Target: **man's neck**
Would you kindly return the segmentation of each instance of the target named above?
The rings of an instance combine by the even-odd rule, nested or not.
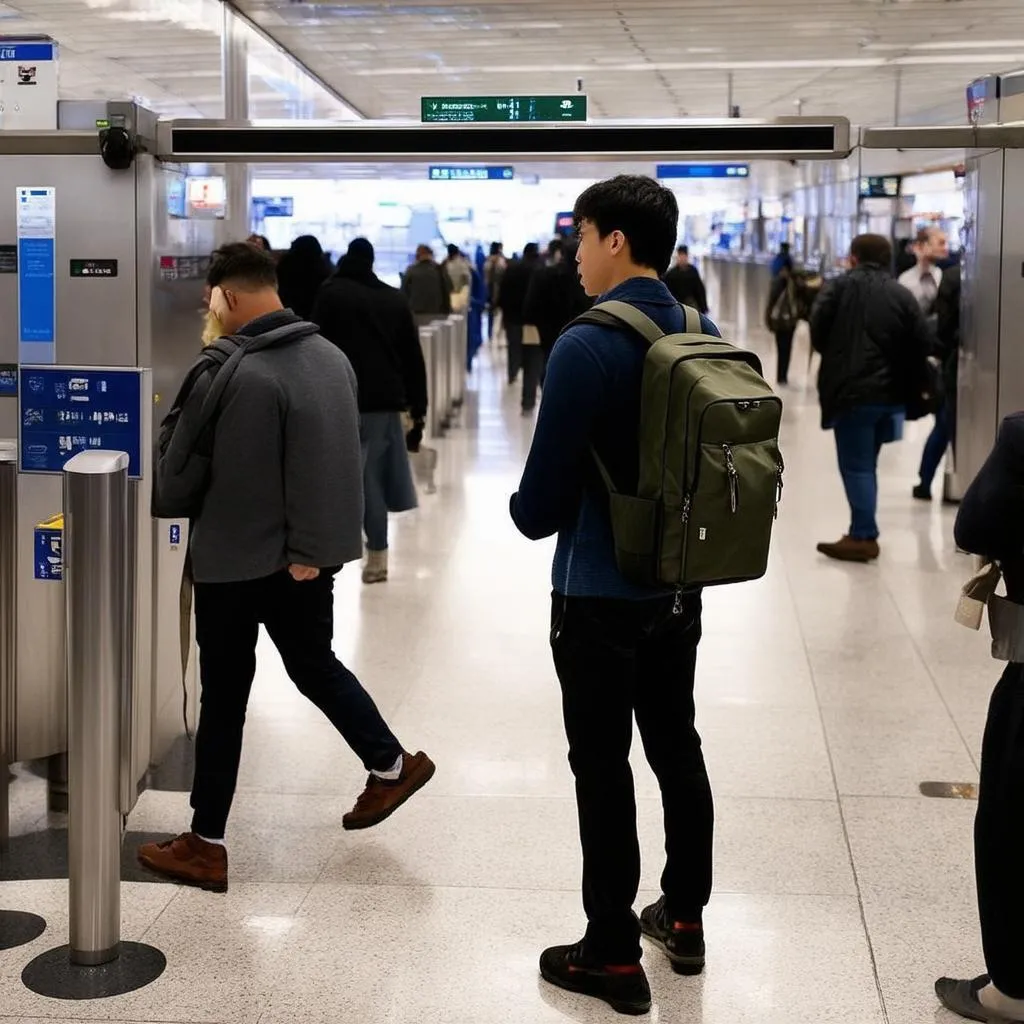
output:
[[[284,307],[275,294],[273,299],[269,298],[265,301],[254,303],[248,311],[249,315],[246,322],[247,324],[266,316],[283,311]]]
[[[634,265],[629,265],[628,267],[624,267],[613,276],[604,292],[608,292],[629,281],[640,278],[644,278],[654,280],[660,280],[660,275],[652,268],[642,267]]]
[[[936,263],[929,259],[919,259],[918,266],[922,274],[927,273],[932,273]]]

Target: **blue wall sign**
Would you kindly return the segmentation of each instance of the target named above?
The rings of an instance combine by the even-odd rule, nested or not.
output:
[[[55,248],[55,189],[51,187],[18,187],[16,191],[18,254],[19,362],[51,364],[56,361],[55,333],[56,305]]]
[[[686,163],[682,164],[657,164],[656,177],[660,179],[723,179],[748,178],[750,171],[749,164],[703,164]]]
[[[49,61],[54,59],[54,43],[18,43],[11,45],[0,45],[0,61],[15,61],[19,62],[40,61]]]
[[[0,364],[0,397],[16,397],[18,393],[18,367],[14,364]]]
[[[463,181],[514,180],[514,166],[505,166],[431,165],[429,169],[429,181]]]
[[[62,545],[63,531],[63,517],[59,516],[52,520],[39,524],[34,531],[34,579],[44,581],[62,581],[63,577]]]
[[[294,197],[253,197],[251,201],[252,207],[252,216],[254,220],[262,220],[268,218],[289,218],[294,216]]]
[[[19,411],[20,467],[22,472],[59,473],[73,455],[90,450],[125,451],[129,456],[129,477],[138,478],[142,476],[142,391],[140,370],[103,370],[60,367],[22,366],[20,370],[20,407]]]

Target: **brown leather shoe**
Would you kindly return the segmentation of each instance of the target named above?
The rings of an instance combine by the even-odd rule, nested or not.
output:
[[[387,818],[431,779],[436,769],[434,764],[425,753],[419,752],[413,755],[407,753],[403,754],[403,767],[399,779],[392,781],[383,780],[370,773],[366,787],[358,799],[353,810],[342,818],[343,829],[356,830],[369,828],[378,824]]]
[[[213,892],[223,893],[228,890],[227,853],[225,847],[202,840],[193,833],[185,833],[170,841],[145,844],[138,849],[137,858],[143,866],[166,877]]]
[[[878,559],[880,552],[879,544],[874,540],[856,539],[845,535],[841,540],[835,543],[821,543],[817,545],[817,550],[828,557],[840,561],[865,563]]]

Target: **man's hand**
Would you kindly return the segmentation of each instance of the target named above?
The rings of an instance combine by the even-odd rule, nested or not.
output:
[[[292,564],[287,568],[294,581],[301,582],[316,580],[320,574],[320,570],[314,567],[296,564]]]

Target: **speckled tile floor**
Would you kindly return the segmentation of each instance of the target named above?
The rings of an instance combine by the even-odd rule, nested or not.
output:
[[[0,954],[0,1020],[200,1022],[223,1024],[593,1022],[619,1019],[602,1005],[553,990],[537,979],[536,959],[545,944],[576,939],[582,931],[574,805],[547,642],[549,544],[530,545],[517,536],[505,512],[532,430],[487,357],[474,380],[467,422],[441,444],[441,492],[395,524],[392,581],[366,590],[353,569],[341,574],[337,650],[359,672],[407,746],[427,748],[439,764],[435,782],[391,821],[371,833],[345,834],[339,820],[361,785],[361,769],[328,725],[292,690],[270,645],[262,650],[239,789],[229,833],[233,886],[226,897],[131,881],[123,886],[123,936],[157,944],[168,956],[168,970],[154,985],[127,996],[74,1005],[37,997],[21,986],[20,972],[30,958],[66,938],[66,881],[0,882],[0,906],[37,911],[49,917],[50,931],[29,947]],[[815,396],[800,381],[786,392],[787,486],[769,575],[761,582],[708,593],[698,681],[699,719],[718,802],[717,886],[707,917],[709,966],[703,979],[677,979],[653,952],[646,957],[655,995],[650,1021],[718,1024],[791,1024],[795,1020],[857,1024],[947,1022],[930,992],[935,975],[981,970],[972,878],[971,804],[919,797],[921,780],[975,781],[986,695],[998,674],[981,638],[953,626],[951,615],[967,562],[952,549],[950,511],[913,503],[909,495],[925,425],[883,456],[881,510],[884,555],[875,567],[841,566],[820,560],[813,543],[842,533],[846,515],[830,437],[819,430]],[[657,886],[661,844],[656,784],[637,754],[639,810],[645,860],[642,900]],[[174,832],[188,825],[186,793],[146,792],[128,824],[133,832]],[[61,825],[45,816],[45,785],[21,769],[12,788],[15,833],[23,838]]]

